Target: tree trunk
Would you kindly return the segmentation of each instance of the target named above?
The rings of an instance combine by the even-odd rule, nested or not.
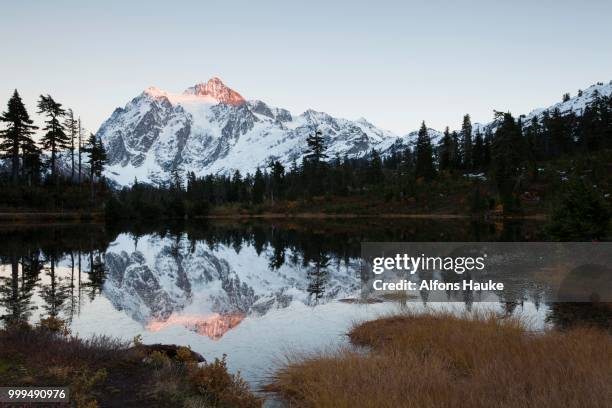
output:
[[[55,148],[52,148],[51,155],[51,177],[53,181],[57,183],[56,172],[55,164],[56,158],[56,153]]]
[[[81,274],[82,270],[81,255],[81,243],[79,239],[78,256],[78,289],[77,293],[78,299],[78,310],[80,313],[81,299]]]
[[[92,170],[90,180],[91,198],[92,206],[94,202],[94,173]]]
[[[16,322],[21,316],[21,306],[19,303],[19,288],[18,281],[19,283],[18,274],[19,267],[18,262],[18,258],[15,253],[12,253],[11,256],[12,274],[11,278],[12,294],[12,303],[11,307],[13,316],[12,317],[13,322]]]
[[[71,303],[70,312],[70,322],[72,322],[73,317],[75,313],[75,305],[74,286],[75,288],[74,281],[74,274],[75,264],[74,257],[74,253],[71,249],[70,253],[71,263],[71,270],[70,291],[70,305]]]
[[[12,179],[13,183],[17,184],[19,175],[19,148],[18,139],[16,138],[13,144],[12,155]]]
[[[81,177],[82,171],[82,163],[81,159],[82,155],[82,146],[81,121],[79,117],[78,124],[78,128],[79,126],[78,133],[78,182],[80,187],[82,181]]]

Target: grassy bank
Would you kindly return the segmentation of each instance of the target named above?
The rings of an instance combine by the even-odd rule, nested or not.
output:
[[[61,322],[49,319],[42,326],[32,327],[21,325],[0,331],[0,383],[4,386],[69,386],[72,400],[76,407],[180,407],[229,407],[234,408],[259,407],[262,402],[250,392],[246,383],[238,376],[228,373],[224,359],[198,364],[195,354],[185,347],[161,347],[153,348],[140,344],[136,338],[136,345],[103,336],[95,337],[85,340],[69,335]]]
[[[439,315],[403,315],[379,319],[356,326],[348,335],[354,345],[366,347],[367,351],[346,349],[333,353],[308,356],[293,360],[277,372],[267,390],[278,394],[292,406],[303,407],[504,407],[607,407],[612,395],[612,338],[606,333],[595,329],[581,328],[563,332],[529,333],[518,320],[500,320],[494,316],[461,318],[443,314]]]
[[[22,211],[0,211],[0,223],[26,223],[49,222],[104,222],[104,212],[71,211],[62,212],[54,211],[47,212],[43,211]]]

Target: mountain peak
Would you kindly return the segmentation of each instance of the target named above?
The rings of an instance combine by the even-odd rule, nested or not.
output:
[[[238,93],[225,85],[225,84],[219,77],[213,77],[205,83],[200,83],[188,88],[185,92],[185,94],[200,96],[208,96],[213,98],[224,104],[233,105],[242,105],[247,101]]]

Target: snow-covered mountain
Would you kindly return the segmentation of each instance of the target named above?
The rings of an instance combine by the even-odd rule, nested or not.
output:
[[[560,101],[550,106],[542,108],[537,108],[526,114],[521,115],[522,122],[524,127],[530,126],[531,122],[534,117],[541,119],[545,112],[552,113],[557,108],[562,116],[573,113],[577,116],[582,116],[586,107],[598,96],[612,96],[612,80],[605,84],[601,82],[590,86],[584,90],[580,90],[575,95],[564,101]],[[485,124],[475,123],[473,127],[473,132],[481,131],[484,134],[489,127],[493,132],[498,124],[494,121]]]
[[[329,157],[341,156],[360,157],[375,149],[385,152],[395,143],[406,143],[413,135],[402,138],[378,128],[364,119],[352,121],[333,117],[326,113],[309,110],[297,116],[285,109],[273,107],[260,100],[246,100],[237,92],[229,88],[217,77],[189,88],[181,94],[171,94],[156,88],[148,88],[122,108],[118,108],[102,125],[97,133],[107,147],[109,162],[107,176],[122,185],[131,183],[135,179],[153,182],[167,180],[172,169],[177,168],[183,171],[194,171],[196,175],[215,174],[232,174],[236,169],[245,174],[267,166],[272,158],[289,166],[293,160],[299,162],[306,149],[306,137],[317,129],[322,131],[327,144]]]
[[[561,101],[546,108],[541,108],[535,109],[525,116],[522,123],[527,123],[534,117],[541,118],[545,111],[551,112],[558,109],[563,116],[572,112],[578,116],[582,115],[586,107],[597,95],[602,96],[608,96],[612,95],[612,80],[606,84],[602,83],[595,84],[582,91],[580,91],[574,96],[565,101]]]
[[[191,243],[185,235],[175,238],[152,235],[142,237],[135,241],[129,234],[121,234],[111,245],[104,256],[106,276],[103,292],[105,296],[117,310],[123,310],[133,319],[154,331],[173,325],[181,325],[212,338],[217,338],[249,316],[261,316],[272,310],[285,308],[295,301],[308,305],[323,304],[332,300],[355,295],[361,289],[360,264],[357,259],[345,260],[334,259],[326,270],[324,280],[324,288],[316,298],[312,293],[312,284],[317,278],[308,273],[313,271],[313,265],[305,265],[301,256],[288,250],[283,264],[276,269],[270,267],[269,260],[274,254],[274,248],[267,246],[259,254],[253,245],[244,245],[240,250],[228,245],[219,244],[212,247],[203,241]]]
[[[156,88],[148,88],[122,108],[118,108],[102,125],[97,133],[107,148],[109,161],[106,176],[120,185],[129,185],[135,180],[157,183],[168,180],[173,168],[183,172],[192,171],[199,176],[210,174],[230,174],[238,169],[243,175],[268,166],[270,160],[277,160],[289,167],[294,160],[299,163],[306,150],[306,137],[317,129],[323,132],[330,159],[336,156],[362,157],[375,148],[383,155],[393,147],[412,145],[416,141],[417,131],[402,136],[380,129],[364,119],[350,120],[333,117],[327,113],[309,110],[297,116],[285,109],[271,106],[260,100],[247,100],[224,84],[220,78],[213,78],[205,83],[197,84],[178,94],[172,94]],[[568,100],[545,108],[537,109],[524,116],[523,123],[528,124],[531,118],[558,108],[563,115],[571,111],[581,115],[586,105],[598,94],[604,96],[612,94],[612,83],[599,83],[588,88]],[[473,132],[496,128],[494,121],[486,124],[474,123]],[[441,132],[429,128],[429,133],[435,145],[440,138]]]

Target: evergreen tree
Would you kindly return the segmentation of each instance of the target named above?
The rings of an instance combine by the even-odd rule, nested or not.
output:
[[[51,152],[50,165],[52,179],[57,182],[56,158],[58,153],[70,147],[70,140],[66,133],[63,125],[59,120],[66,114],[61,104],[56,102],[50,95],[40,95],[38,106],[38,112],[47,116],[43,130],[46,132],[41,141],[44,149]]]
[[[522,146],[522,138],[520,130],[515,120],[510,113],[496,112],[496,117],[501,123],[497,129],[493,140],[492,153],[493,174],[501,197],[504,208],[504,212],[510,212],[516,209],[518,205],[518,199],[516,195],[521,175],[521,168],[524,158]]]
[[[382,160],[379,153],[374,148],[371,153],[371,158],[369,161],[367,169],[367,182],[374,185],[379,184],[383,181],[384,177],[382,166]]]
[[[460,146],[460,142],[458,133],[454,130],[451,135],[452,144],[451,153],[451,168],[456,169],[460,169],[463,161],[462,152]]]
[[[75,119],[72,109],[68,109],[66,113],[66,118],[64,122],[64,126],[66,130],[67,135],[69,138],[69,146],[71,161],[71,181],[74,181],[75,177],[75,162],[74,158],[75,146],[75,141],[78,137],[79,125],[79,121]]]
[[[40,183],[41,176],[44,168],[42,160],[42,150],[34,143],[26,142],[22,147],[22,175],[27,182],[28,187]]]
[[[612,147],[612,97],[607,97],[597,96],[592,101],[585,109],[581,118],[576,127],[578,143],[583,150],[591,151],[603,148],[608,148]]]
[[[534,116],[525,131],[525,136],[526,146],[528,150],[528,154],[534,158],[534,160],[540,160],[544,158],[544,147],[543,143],[541,127],[537,116]]]
[[[466,114],[463,119],[461,134],[462,139],[461,142],[462,146],[461,147],[462,151],[463,165],[464,168],[469,170],[473,167],[472,144],[472,126],[469,114]]]
[[[83,138],[83,130],[80,117],[78,119],[78,181],[79,185],[81,184],[82,180],[82,160]]]
[[[491,146],[493,137],[492,132],[492,131],[489,127],[485,132],[484,140],[483,155],[483,165],[488,169],[491,163]]]
[[[228,195],[228,201],[233,202],[237,202],[242,200],[245,198],[241,194],[242,184],[243,186],[243,180],[242,175],[239,170],[236,170],[231,178],[230,187]]]
[[[317,129],[315,132],[307,137],[307,141],[308,151],[304,158],[305,160],[315,164],[318,164],[328,157],[325,153],[326,147],[322,135],[321,131]]]
[[[483,137],[479,129],[478,129],[475,136],[472,154],[473,169],[479,171],[483,169],[484,163],[484,157],[485,153],[484,141]]]
[[[274,203],[275,198],[280,199],[283,197],[285,188],[285,169],[283,165],[278,161],[274,161],[270,163],[271,179],[271,201]]]
[[[573,178],[568,181],[564,187],[558,203],[553,210],[549,223],[546,228],[549,235],[554,239],[562,241],[577,241],[599,239],[605,238],[610,226],[611,212],[608,204],[599,192],[578,178]]]
[[[311,195],[317,195],[322,193],[324,189],[326,174],[325,169],[326,149],[321,130],[317,130],[307,138],[307,152],[304,157],[303,164],[303,177]]]
[[[307,291],[313,299],[313,303],[316,304],[323,297],[329,278],[329,273],[328,268],[330,260],[328,256],[323,251],[319,251],[318,255],[314,261],[312,266],[307,273],[308,284]]]
[[[99,179],[102,175],[103,170],[107,160],[105,149],[101,141],[94,134],[90,133],[87,146],[82,149],[88,155],[90,170],[90,177],[91,199],[94,200],[94,185],[96,177]]]
[[[430,138],[424,120],[418,133],[416,148],[415,153],[416,158],[415,171],[416,177],[422,177],[430,181],[435,175],[435,170],[433,160],[433,151]]]
[[[530,125],[526,128],[525,133],[525,143],[526,159],[531,177],[534,180],[537,176],[537,161],[539,157],[538,147],[538,143],[541,137],[540,133],[540,128],[539,123],[537,117],[534,116],[531,121]]]
[[[440,170],[446,170],[450,169],[451,165],[452,144],[453,142],[450,133],[448,125],[445,129],[444,134],[439,146],[439,166]]]
[[[0,130],[0,153],[4,157],[11,159],[12,181],[17,184],[19,175],[20,151],[25,153],[37,148],[31,136],[37,128],[33,124],[17,90],[15,90],[8,102],[7,111],[0,114],[0,121],[6,123],[6,129]]]
[[[572,136],[569,128],[568,127],[567,118],[562,116],[559,109],[555,108],[551,114],[546,113],[543,117],[543,122],[545,129],[547,149],[548,157],[556,157],[563,153],[567,153],[571,150],[572,140]]]
[[[262,203],[264,198],[265,190],[265,180],[262,171],[258,168],[253,179],[252,198],[253,203],[258,204]]]
[[[170,175],[171,187],[170,185],[171,189],[175,192],[182,192],[184,188],[184,181],[182,176],[180,167],[176,165],[172,167]]]

